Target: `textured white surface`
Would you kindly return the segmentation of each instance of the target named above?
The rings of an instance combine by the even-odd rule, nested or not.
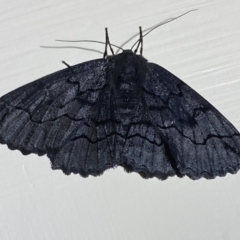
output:
[[[132,0],[128,1],[60,0],[44,0],[40,1],[22,0],[1,0],[0,20],[0,84],[0,96],[26,83],[63,68],[61,61],[64,60],[71,65],[92,59],[102,57],[99,53],[72,48],[42,48],[38,46],[70,46],[91,48],[103,51],[104,46],[97,44],[72,44],[55,42],[54,39],[85,39],[104,40],[104,26],[109,28],[111,42],[120,45],[137,33],[139,24],[145,29],[195,8],[199,10],[157,29],[144,39],[144,55],[149,61],[157,63],[175,74],[199,92],[217,108],[240,130],[240,30],[239,25],[240,17],[240,0],[164,0],[146,1]],[[145,180],[136,174],[127,174],[120,168],[106,171],[103,176],[96,178],[90,177],[86,179],[74,175],[66,176],[60,171],[51,171],[48,158],[33,155],[23,156],[17,151],[11,151],[5,146],[0,145],[0,240],[49,240],[83,239],[90,240],[96,239],[113,240],[179,239],[190,240],[230,240],[240,239],[240,173],[213,180],[205,180],[193,181],[187,178],[180,179],[176,177],[162,182],[156,179]],[[134,41],[130,41],[125,48],[130,47]]]

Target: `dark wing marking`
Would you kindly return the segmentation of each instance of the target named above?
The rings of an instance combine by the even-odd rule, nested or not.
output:
[[[219,176],[224,176],[228,173],[236,173],[240,167],[240,135],[233,125],[208,102],[186,84],[171,73],[156,64],[150,63],[146,79],[143,84],[144,99],[148,114],[151,119],[151,123],[156,127],[156,131],[157,137],[163,141],[163,145],[171,156],[171,164],[177,175],[181,176],[186,175],[193,179],[197,179],[204,177],[209,179]],[[161,150],[159,158],[162,158],[162,152]],[[161,170],[156,167],[156,172]]]
[[[97,120],[105,121],[105,117],[106,112],[100,113],[105,108],[100,107],[104,97],[109,89],[106,77],[107,59],[100,59],[82,63],[49,75],[17,89],[0,98],[0,143],[7,144],[10,149],[18,149],[24,154],[35,153],[39,155],[47,154],[52,163],[52,169],[60,168],[66,173],[77,172],[84,176],[90,174],[97,175],[103,172],[107,168],[113,165],[112,160],[109,156],[112,154],[107,142],[105,138],[110,141],[110,137],[107,132],[106,126],[96,125]]]
[[[127,172],[131,172],[133,171],[139,173],[142,177],[147,178],[156,177],[163,180],[170,176],[174,176],[176,173],[172,165],[171,166],[172,159],[171,161],[172,156],[170,155],[168,150],[164,143],[164,136],[160,133],[151,120],[148,115],[147,108],[144,103],[144,99],[141,99],[138,105],[134,111],[135,115],[133,116],[132,120],[129,124],[125,134],[125,138],[121,154],[121,158],[120,165],[124,167]]]
[[[66,174],[75,173],[79,173],[85,177],[89,175],[97,176],[103,173],[106,169],[117,166],[119,158],[118,154],[120,147],[120,143],[123,142],[123,136],[120,135],[116,129],[116,124],[121,125],[114,120],[114,116],[112,112],[114,108],[114,97],[111,93],[111,88],[107,86],[101,96],[98,103],[98,107],[95,108],[94,113],[88,124],[80,125],[76,128],[68,138],[65,144],[56,152],[50,152],[49,156],[53,163],[53,169],[62,169]]]
[[[174,176],[176,174],[175,171],[171,165],[171,155],[169,155],[168,150],[161,139],[154,126],[150,123],[146,121],[139,121],[141,122],[130,124],[128,135],[125,142],[122,154],[122,161],[121,165],[129,172],[133,171],[139,173],[142,177],[147,178],[156,177],[163,180],[170,176]]]

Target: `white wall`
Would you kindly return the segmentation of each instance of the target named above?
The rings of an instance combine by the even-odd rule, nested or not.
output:
[[[51,46],[80,46],[103,51],[104,46],[97,44],[75,44],[54,42],[55,39],[85,39],[104,40],[104,26],[109,28],[111,42],[120,45],[137,33],[139,24],[144,29],[195,8],[200,9],[157,29],[144,39],[144,55],[149,61],[157,63],[169,70],[194,88],[215,106],[240,130],[240,8],[240,0],[159,0],[149,1],[131,0],[127,1],[63,0],[44,0],[40,1],[22,0],[2,0],[0,18],[0,96],[26,83],[63,68],[61,61],[64,60],[71,65],[93,59],[102,57],[99,53],[72,48],[40,48],[40,45]],[[186,177],[182,179],[175,177],[162,182],[156,179],[145,180],[135,173],[127,174],[120,168],[107,170],[102,177],[84,179],[76,175],[66,176],[60,171],[52,171],[47,156],[40,157],[33,155],[23,156],[17,151],[11,151],[5,146],[0,145],[0,240],[43,240],[48,239],[55,240],[78,239],[91,240],[95,239],[114,240],[178,239],[191,240],[230,240],[240,239],[240,173],[213,180],[205,180],[193,181]],[[132,40],[125,48],[132,46]]]

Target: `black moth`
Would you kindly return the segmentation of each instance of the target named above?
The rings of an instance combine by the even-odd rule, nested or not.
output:
[[[228,173],[236,173],[240,165],[240,135],[233,125],[208,102],[186,84],[162,67],[148,61],[140,55],[130,50],[123,50],[122,53],[104,58],[90,61],[75,65],[49,75],[19,88],[0,98],[0,143],[7,144],[10,149],[18,149],[24,154],[36,153],[41,156],[45,154],[49,157],[53,169],[61,169],[66,174],[77,173],[85,177],[89,175],[97,176],[101,174],[107,169],[118,166],[123,166],[128,172],[135,171],[145,178],[156,177],[163,180],[170,176],[176,175],[180,177],[186,175],[193,179],[198,179],[202,177],[209,179],[219,176],[224,176]],[[142,46],[142,34],[140,30],[140,38],[138,42]],[[110,44],[106,33],[106,46]]]

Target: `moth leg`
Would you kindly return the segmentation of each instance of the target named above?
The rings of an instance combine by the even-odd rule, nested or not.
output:
[[[138,44],[134,52],[135,53],[137,53],[139,47],[141,44],[140,51],[140,55],[142,55],[143,49],[143,42],[142,29],[140,25],[139,30],[139,35],[140,35],[139,39]]]
[[[61,62],[69,68],[72,69],[71,66],[64,61]]]
[[[114,55],[114,52],[112,48],[109,40],[108,30],[106,27],[105,30],[106,40],[105,45],[105,49],[103,57],[104,58],[108,57],[107,56],[107,47],[108,45],[111,51],[112,55]]]
[[[61,62],[68,67],[73,73],[75,73],[73,69],[69,64],[64,61]]]

